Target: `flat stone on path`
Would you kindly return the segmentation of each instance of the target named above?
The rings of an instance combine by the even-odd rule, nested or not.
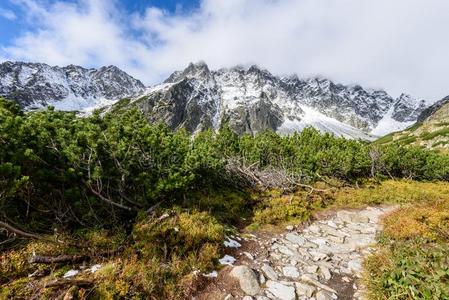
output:
[[[283,300],[295,300],[296,298],[295,289],[293,286],[289,286],[282,284],[278,282],[269,280],[266,284],[267,288],[267,289],[272,295],[276,297],[276,299]]]
[[[292,243],[296,244],[300,246],[304,245],[306,243],[306,239],[302,237],[295,233],[289,233],[287,234],[286,234],[285,238]]]
[[[278,276],[277,274],[272,267],[266,264],[264,264],[261,269],[266,276],[270,279],[275,281],[278,280]]]

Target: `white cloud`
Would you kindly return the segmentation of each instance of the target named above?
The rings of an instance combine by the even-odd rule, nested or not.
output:
[[[16,14],[12,11],[7,9],[1,8],[0,9],[0,17],[2,17],[11,21],[16,20],[17,18]]]
[[[396,95],[403,91],[435,101],[449,93],[447,81],[449,38],[446,31],[449,26],[449,0],[339,0],[203,0],[199,9],[188,14],[180,10],[173,14],[153,7],[130,16],[122,12],[115,1],[97,0],[80,0],[79,4],[57,3],[45,8],[34,0],[14,0],[29,9],[30,16],[39,30],[25,34],[4,50],[10,58],[61,64],[75,63],[85,65],[115,64],[148,83],[156,83],[173,70],[183,68],[190,61],[204,60],[213,68],[242,64],[256,63],[278,74],[297,73],[301,76],[322,75],[344,83],[359,83],[365,86],[382,87]]]

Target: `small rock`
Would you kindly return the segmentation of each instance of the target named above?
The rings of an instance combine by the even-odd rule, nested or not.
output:
[[[305,267],[304,271],[305,270],[308,273],[314,274],[317,273],[318,269],[318,266],[314,265],[309,266]]]
[[[266,285],[269,293],[270,293],[277,298],[275,299],[284,300],[295,300],[296,296],[294,287],[285,285],[278,282],[269,280]]]
[[[313,261],[315,261],[326,260],[328,257],[328,255],[324,253],[316,251],[310,251],[310,255],[311,254],[313,258],[312,257]]]
[[[252,300],[254,299],[250,296],[245,296],[241,299],[244,300]]]
[[[234,300],[235,299],[232,294],[229,294],[225,296],[224,300]]]
[[[264,264],[261,268],[261,269],[268,278],[275,281],[278,280],[278,276],[277,274],[272,267],[266,264]]]
[[[348,262],[348,269],[352,271],[353,272],[360,272],[362,270],[362,266],[359,260],[352,260]]]
[[[331,279],[331,275],[330,271],[327,267],[323,266],[320,266],[320,272],[322,276],[326,281]]]
[[[290,256],[294,255],[294,252],[287,247],[285,246],[279,246],[278,250],[280,250],[278,251],[285,255]]]
[[[291,242],[292,243],[302,246],[303,245],[306,243],[306,239],[302,237],[297,234],[293,233],[288,233],[287,235],[286,233],[285,239]]]
[[[259,279],[260,284],[264,284],[266,281],[266,280],[263,274],[261,273],[260,272]]]
[[[301,281],[311,284],[319,288],[335,294],[337,293],[335,290],[328,286],[323,284],[316,280],[311,277],[311,276],[305,274],[301,276]]]
[[[313,286],[303,283],[295,282],[296,292],[298,296],[302,296],[311,297],[315,291],[315,289]]]
[[[316,295],[316,300],[332,300],[333,298],[331,294],[325,291],[319,291]]]
[[[295,228],[293,227],[295,226],[289,225],[287,227],[286,225],[286,230],[291,231]]]
[[[359,215],[360,214],[355,214],[351,216],[351,221],[355,223],[369,223],[369,219],[370,220],[367,216]]]
[[[292,266],[286,266],[282,268],[284,276],[292,278],[298,278],[300,275],[296,267]]]
[[[337,212],[337,218],[336,220],[338,224],[340,220],[341,221],[345,223],[351,223],[353,214],[347,211],[341,211]]]
[[[254,260],[254,256],[248,252],[243,252],[243,253],[248,259],[253,260]]]
[[[240,288],[248,295],[254,296],[258,294],[260,290],[260,287],[258,282],[257,277],[253,270],[246,266],[237,266],[233,268],[233,269],[230,273],[231,276],[239,280]]]

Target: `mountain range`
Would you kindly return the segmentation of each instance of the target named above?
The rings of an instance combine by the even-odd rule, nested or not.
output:
[[[359,85],[342,85],[322,77],[300,78],[296,75],[286,76],[277,76],[257,66],[245,67],[238,66],[211,71],[205,63],[192,63],[183,70],[174,72],[161,84],[146,88],[143,83],[114,66],[102,67],[98,69],[88,69],[72,65],[64,67],[53,67],[39,63],[5,62],[0,65],[0,95],[18,102],[21,107],[26,110],[37,109],[51,105],[60,110],[90,111],[96,108],[107,110],[125,109],[137,106],[151,122],[164,122],[174,129],[183,128],[192,133],[210,128],[217,129],[226,124],[239,133],[253,134],[268,129],[287,134],[311,126],[325,132],[330,132],[349,138],[374,139],[378,136],[404,129],[415,123],[428,106],[424,100],[415,99],[409,95],[403,94],[396,98],[381,90],[364,88]]]

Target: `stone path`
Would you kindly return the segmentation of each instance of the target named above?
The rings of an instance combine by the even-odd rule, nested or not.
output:
[[[227,293],[226,300],[237,299],[249,300],[254,299],[258,300],[279,299],[284,300],[307,299],[323,300],[340,299],[362,299],[361,288],[357,280],[361,275],[361,265],[363,257],[372,251],[371,247],[375,242],[376,233],[380,230],[379,217],[384,214],[394,209],[394,207],[369,207],[365,209],[355,211],[343,210],[322,220],[316,221],[304,229],[297,231],[291,226],[287,228],[288,232],[270,240],[255,238],[256,246],[253,251],[241,253],[245,258],[236,263],[229,275],[238,281],[240,290],[237,294]]]

